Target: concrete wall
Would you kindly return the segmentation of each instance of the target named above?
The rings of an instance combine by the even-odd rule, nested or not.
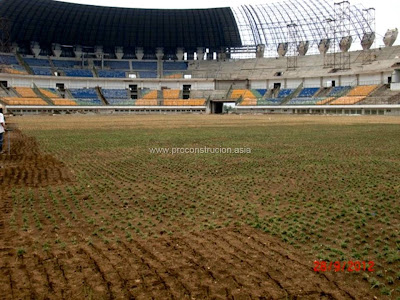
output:
[[[383,74],[381,73],[373,74],[360,74],[359,77],[359,85],[364,85],[379,84],[383,83]]]
[[[339,85],[344,86],[356,86],[357,84],[357,76],[355,75],[349,75],[347,76],[341,76],[340,79]],[[336,84],[338,85],[337,81]]]
[[[303,83],[303,79],[299,78],[300,79],[290,79],[290,80],[288,79],[286,83],[286,88],[295,89],[301,84]]]
[[[392,83],[391,86],[391,90],[394,91],[400,91],[400,82],[396,83]]]
[[[251,83],[251,88],[254,89],[267,89],[267,81],[265,80],[255,81],[257,80],[252,80]]]
[[[320,87],[321,85],[321,79],[320,77],[317,77],[313,78],[305,78],[304,81],[304,87]]]

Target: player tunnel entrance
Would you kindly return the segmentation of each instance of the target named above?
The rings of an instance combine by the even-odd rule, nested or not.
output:
[[[213,114],[221,114],[228,113],[233,111],[235,107],[235,102],[233,101],[210,101],[210,113]]]

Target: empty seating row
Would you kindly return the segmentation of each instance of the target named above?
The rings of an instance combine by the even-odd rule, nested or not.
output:
[[[78,105],[102,105],[101,101],[98,97],[96,90],[94,89],[88,88],[90,89],[70,89],[71,94],[75,99]]]
[[[158,91],[156,90],[149,90],[145,89],[141,91],[142,95],[142,98],[145,99],[156,99],[160,98],[158,96]]]
[[[34,91],[32,88],[24,87],[14,87],[15,91],[17,92],[20,97],[29,98],[37,98],[38,96]]]
[[[0,65],[17,65],[19,64],[18,61],[14,55],[0,55]]]
[[[252,90],[254,95],[258,98],[261,97],[262,97],[266,94],[268,90],[266,89],[254,89],[256,90]]]
[[[257,99],[250,99],[249,98],[242,100],[243,101],[239,104],[242,106],[253,106],[257,105]]]
[[[127,90],[123,89],[102,89],[102,93],[110,105],[131,105],[135,104],[133,99],[129,99],[128,96]]]
[[[365,99],[367,97],[365,96],[350,96],[352,97],[347,96],[343,96],[331,102],[330,105],[352,105],[357,103]]]
[[[71,99],[65,99],[60,97],[60,96],[55,89],[49,88],[48,89],[40,88],[39,90],[43,95],[47,97],[52,101],[54,105],[70,106],[77,105],[76,101],[75,101]]]
[[[105,68],[106,67],[107,67],[114,70],[130,70],[130,65],[129,61],[120,61],[116,60],[118,61],[104,61]]]
[[[280,105],[282,103],[283,99],[281,98],[268,98],[266,99],[261,99],[257,101],[257,105],[267,105],[265,106],[274,105]]]
[[[125,99],[129,98],[128,97],[127,90],[123,89],[102,89],[102,93],[105,98]]]
[[[135,104],[135,100],[126,98],[107,98],[109,105],[122,105],[126,106],[133,105]]]
[[[206,101],[205,99],[167,99],[163,101],[163,104],[166,106],[204,106]]]
[[[85,69],[62,69],[66,76],[75,77],[93,77],[93,74],[91,70]]]
[[[288,96],[294,92],[294,89],[281,89],[278,94],[277,98],[284,98]]]
[[[20,97],[5,97],[1,99],[6,105],[38,105],[43,106],[48,104],[42,99],[37,97],[33,98],[29,97],[30,98]]]
[[[255,99],[257,98],[251,90],[247,89],[233,89],[230,98],[233,99],[238,99],[242,97],[244,99]]]
[[[158,104],[158,100],[156,99],[138,99],[137,101],[136,99],[135,105],[138,106],[157,106]]]
[[[137,61],[133,61],[132,64],[132,69],[135,70],[142,70],[157,71],[157,62],[153,62]]]
[[[99,77],[104,78],[126,78],[126,74],[125,71],[117,70],[98,70],[97,72]]]
[[[180,97],[179,98],[180,92],[180,90],[168,89],[164,89],[163,92],[163,98],[166,99],[179,99]]]
[[[327,97],[337,97],[341,96],[349,91],[352,88],[349,86],[335,86],[337,87],[333,87],[331,91],[328,93]]]
[[[171,62],[165,61],[167,62],[163,62],[163,69],[166,70],[187,70],[188,68],[188,64],[185,62]]]
[[[287,105],[314,105],[320,101],[324,99],[323,98],[319,98],[305,97],[294,98],[288,101]]]
[[[48,89],[40,88],[39,91],[44,95],[49,98],[61,98],[57,93],[55,89]]]
[[[355,96],[367,96],[373,92],[378,86],[379,85],[367,85],[365,86],[358,86],[352,89],[352,90],[346,95],[350,97]]]
[[[316,88],[318,87],[314,88],[306,88],[302,89],[298,96],[300,98],[305,97],[303,98],[308,98],[312,97],[318,92],[320,88]]]
[[[164,77],[164,78],[171,79],[178,79],[183,78],[183,73],[170,71],[167,71],[163,73]]]
[[[140,78],[157,78],[157,72],[155,71],[139,71],[138,73]]]
[[[28,73],[22,66],[16,65],[8,66],[4,68],[1,68],[1,72],[10,74],[23,75],[27,75]]]
[[[56,68],[75,68],[73,67],[81,65],[81,62],[77,61],[67,60],[52,60],[53,63]]]
[[[28,58],[27,58],[22,59],[31,67],[49,67],[51,66],[49,60],[47,59]]]
[[[33,71],[34,75],[45,76],[52,76],[53,74],[52,70],[50,68],[46,67],[31,67],[32,71]]]
[[[71,99],[56,98],[52,99],[54,98],[51,99],[54,104],[54,105],[59,106],[76,106],[77,104],[77,102]]]

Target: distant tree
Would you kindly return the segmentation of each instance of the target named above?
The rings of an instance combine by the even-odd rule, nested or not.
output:
[[[224,105],[223,108],[223,112],[228,114],[229,113],[233,112],[234,111],[234,107],[233,107],[229,105]]]

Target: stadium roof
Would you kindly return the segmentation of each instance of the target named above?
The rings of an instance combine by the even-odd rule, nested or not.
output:
[[[69,45],[100,46],[159,47],[173,48],[182,47],[186,48],[205,47],[213,48],[228,47],[237,47],[242,45],[240,36],[232,10],[228,8],[198,9],[149,9],[115,8],[67,3],[49,0],[0,0],[0,17],[7,18],[11,21],[11,42],[26,43],[33,41],[48,45],[54,43]]]
[[[118,46],[131,47],[175,49],[181,47],[187,50],[194,50],[198,47],[210,48],[214,51],[225,48],[240,52],[260,44],[265,45],[265,50],[276,53],[277,46],[283,43],[297,44],[305,41],[315,51],[322,39],[334,40],[336,46],[344,36],[352,36],[352,41],[361,41],[366,34],[374,32],[375,13],[373,9],[367,10],[358,5],[352,5],[347,1],[335,3],[331,0],[289,0],[273,3],[233,7],[201,9],[154,9],[120,8],[77,4],[48,0],[0,0],[0,17],[10,19],[11,42],[20,44],[34,42],[49,46],[50,44],[114,47]]]

